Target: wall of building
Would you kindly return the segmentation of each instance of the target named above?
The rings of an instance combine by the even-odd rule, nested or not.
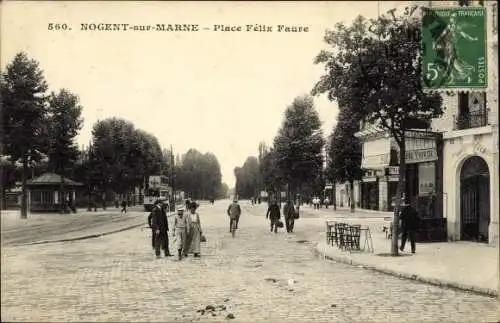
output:
[[[335,195],[336,203],[337,207],[341,207],[341,204],[344,208],[349,206],[349,199],[348,195],[349,191],[349,183],[345,182],[347,183],[336,183],[335,186]],[[353,186],[354,198],[354,202],[357,209],[360,202],[360,198],[361,194],[360,189],[360,184],[358,181],[354,181]]]
[[[458,113],[458,95],[443,95],[444,114],[439,118],[432,120],[432,130],[443,133],[444,140],[443,157],[443,215],[447,217],[449,238],[453,240],[460,240],[460,177],[461,167],[467,158],[474,156],[479,156],[487,162],[490,173],[490,208],[491,220],[489,230],[489,243],[494,244],[499,244],[498,223],[499,204],[498,199],[499,181],[498,124],[498,17],[496,1],[483,1],[484,5],[487,9],[487,39],[488,89],[486,93],[486,107],[488,115],[488,125],[484,127],[461,130],[454,130],[455,117]],[[458,7],[458,1],[414,1],[413,4],[434,7]],[[479,1],[469,1],[469,6],[480,6]]]
[[[498,164],[495,165],[493,150],[493,144],[495,141],[491,133],[484,133],[486,134],[459,136],[445,141],[444,152],[444,158],[449,161],[444,164],[444,183],[446,183],[444,190],[445,196],[443,201],[448,225],[448,236],[450,240],[459,240],[461,229],[461,194],[460,176],[463,164],[469,157],[478,156],[485,160],[488,166],[490,174],[490,224],[488,232],[490,244],[498,244],[498,224],[499,220],[498,215],[498,205],[499,187],[494,183],[498,183]]]

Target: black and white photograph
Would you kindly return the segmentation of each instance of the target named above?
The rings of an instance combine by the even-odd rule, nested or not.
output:
[[[39,1],[3,0],[0,5],[1,322],[500,322],[500,224],[498,65],[498,4],[494,1]]]

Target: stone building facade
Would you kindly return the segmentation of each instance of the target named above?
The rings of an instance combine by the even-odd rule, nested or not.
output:
[[[446,108],[442,117],[433,121],[430,130],[425,132],[410,131],[407,146],[406,161],[409,167],[406,174],[407,184],[406,191],[411,202],[419,207],[419,212],[428,217],[445,218],[448,240],[469,240],[499,245],[499,158],[498,125],[498,64],[497,5],[496,1],[419,1],[408,3],[409,7],[414,4],[435,7],[456,7],[462,5],[487,7],[487,40],[488,52],[487,56],[489,89],[485,92],[457,93],[451,96],[443,94],[443,104]],[[363,156],[362,167],[366,169],[366,174],[359,185],[361,207],[384,211],[391,210],[398,178],[397,159],[397,148],[394,141],[387,133],[376,127],[363,125],[357,136],[363,140]]]

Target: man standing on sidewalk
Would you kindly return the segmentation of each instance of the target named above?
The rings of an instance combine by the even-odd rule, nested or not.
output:
[[[277,203],[274,199],[270,204],[267,211],[266,215],[266,219],[270,218],[270,231],[273,232],[277,233],[278,224],[280,217],[280,208]]]
[[[415,237],[418,226],[419,218],[417,211],[409,204],[404,200],[402,202],[402,208],[400,218],[401,216],[402,240],[400,250],[404,251],[405,244],[408,238],[411,244],[411,252],[414,253],[416,248],[415,243]]]

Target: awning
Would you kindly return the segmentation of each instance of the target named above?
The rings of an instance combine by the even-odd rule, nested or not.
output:
[[[391,165],[391,150],[398,151],[398,147],[393,137],[388,135],[388,133],[380,130],[380,128],[373,127],[356,133],[356,137],[360,138],[363,143],[363,155],[361,165],[362,169],[383,169]],[[434,161],[438,159],[437,146],[437,139],[441,134],[435,132],[411,130],[406,132],[405,136],[406,138],[405,144],[406,148],[406,164],[418,163]],[[399,157],[394,155],[396,158],[395,162],[398,163]]]

